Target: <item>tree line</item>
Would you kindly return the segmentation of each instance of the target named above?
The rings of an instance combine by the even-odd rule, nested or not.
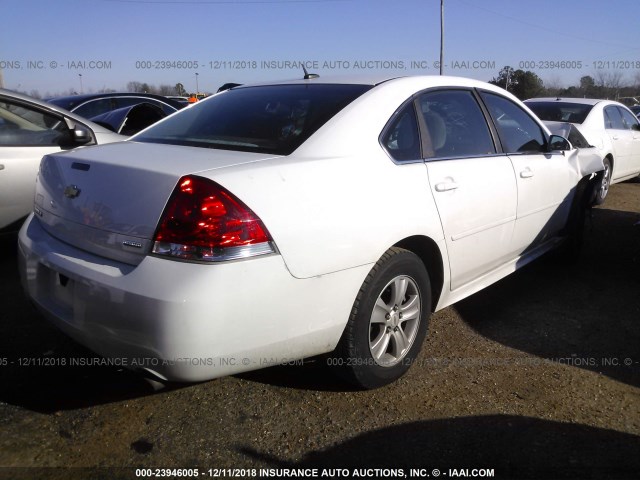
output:
[[[640,72],[636,74],[632,81],[625,81],[624,76],[621,71],[599,71],[592,75],[587,75],[580,78],[579,84],[567,87],[562,87],[559,80],[548,80],[546,85],[540,77],[532,71],[516,70],[509,66],[505,66],[499,71],[497,76],[492,78],[489,83],[499,86],[507,90],[522,100],[535,97],[547,96],[596,98],[616,100],[622,97],[637,97],[640,101]],[[182,83],[171,85],[165,84],[155,85],[145,82],[131,81],[126,84],[125,92],[140,93],[149,93],[167,96],[188,96],[189,94]],[[52,96],[48,91],[44,98],[79,94],[76,90],[70,89]],[[90,91],[93,93],[117,92],[117,90],[106,88]],[[33,90],[26,93],[36,98],[42,98],[38,90]]]
[[[112,93],[116,92],[145,93],[155,94],[165,96],[188,96],[189,92],[184,87],[182,83],[178,83],[174,85],[161,84],[157,86],[149,83],[136,81],[131,81],[126,84],[125,90],[118,90],[110,88],[91,89],[82,93]],[[39,99],[77,95],[81,93],[75,89],[71,88],[64,91],[53,94],[48,92],[43,96],[39,91],[35,89],[28,92],[24,91],[20,92]]]
[[[542,79],[535,73],[531,71],[516,70],[509,66],[505,66],[500,71],[489,83],[499,86],[507,90],[523,101],[524,100],[535,97],[551,96],[575,98],[594,98],[616,100],[623,97],[640,97],[640,73],[636,74],[632,82],[625,82],[622,72],[618,71],[611,72],[607,71],[598,71],[594,76],[588,75],[581,77],[578,85],[563,87],[559,86],[559,81],[550,80],[546,86]]]

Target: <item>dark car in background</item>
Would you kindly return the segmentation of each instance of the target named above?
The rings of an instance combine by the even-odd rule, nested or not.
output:
[[[110,111],[132,106],[141,103],[149,103],[158,107],[167,115],[169,115],[186,106],[183,103],[163,96],[153,94],[141,93],[97,93],[91,94],[77,95],[47,99],[48,102],[70,111],[87,119],[91,119]]]
[[[188,106],[189,104],[189,97],[185,96],[167,96],[166,98],[173,100],[178,102],[184,106]]]

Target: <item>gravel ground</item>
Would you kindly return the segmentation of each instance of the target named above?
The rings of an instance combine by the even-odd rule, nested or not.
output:
[[[200,476],[266,477],[270,473],[302,472],[336,478],[358,474],[368,478],[435,477],[439,469],[441,477],[471,476],[475,469],[493,469],[496,478],[640,478],[640,183],[629,182],[613,186],[605,205],[594,210],[581,259],[575,266],[562,265],[551,255],[528,266],[487,289],[432,316],[429,333],[418,360],[403,379],[378,391],[354,391],[334,378],[319,359],[225,378],[199,384],[157,390],[137,375],[114,367],[24,366],[26,358],[58,360],[94,356],[47,324],[22,295],[16,270],[15,237],[0,239],[0,299],[0,471],[0,479],[61,478],[136,478],[136,468],[199,468]],[[242,472],[212,469],[257,469]]]

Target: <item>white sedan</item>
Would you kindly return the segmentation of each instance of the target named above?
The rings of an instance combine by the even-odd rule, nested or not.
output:
[[[515,97],[487,83],[452,77],[407,77],[378,81],[313,79],[233,88],[183,110],[122,143],[44,157],[40,168],[34,210],[19,234],[21,276],[25,288],[39,309],[63,331],[102,355],[165,380],[199,381],[330,352],[330,361],[344,377],[360,387],[374,388],[395,380],[407,371],[423,344],[430,314],[491,284],[563,242],[580,236],[584,208],[589,203],[603,161],[593,149],[574,150],[564,138],[555,136]]]
[[[64,151],[80,146],[85,146],[124,140],[125,137],[118,135],[107,129],[60,108],[15,92],[0,89],[0,233],[11,231],[15,232],[33,208],[35,180],[41,158],[46,154]]]
[[[601,176],[601,184],[596,199],[596,203],[601,204],[606,197],[610,185],[630,179],[640,175],[640,122],[630,109],[621,103],[607,100],[576,98],[534,98],[524,102],[541,119],[547,121],[569,122],[574,124],[591,145],[596,146],[600,152],[604,162],[604,170]]]

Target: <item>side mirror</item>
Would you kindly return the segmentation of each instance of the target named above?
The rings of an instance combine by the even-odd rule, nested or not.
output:
[[[566,151],[572,149],[571,143],[565,138],[561,136],[557,135],[551,135],[549,139],[548,145],[549,147],[549,151]]]
[[[75,143],[79,145],[84,145],[92,141],[92,137],[91,133],[88,128],[80,125],[76,125],[72,131],[72,135]]]
[[[84,125],[76,123],[72,120],[65,117],[64,119],[67,126],[71,135],[71,142],[73,147],[78,146],[85,145],[93,141],[93,135],[90,129]]]
[[[632,130],[639,131],[640,131],[640,124],[639,124],[636,123],[632,125]]]

